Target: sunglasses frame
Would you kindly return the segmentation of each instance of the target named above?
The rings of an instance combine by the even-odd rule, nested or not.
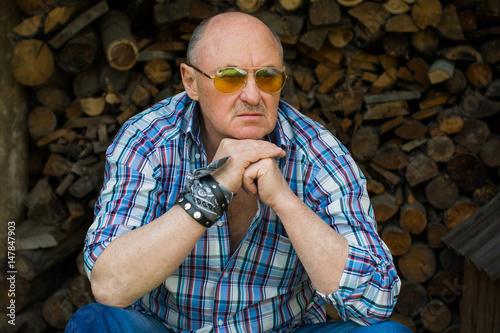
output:
[[[193,65],[187,64],[187,66],[191,67],[208,78],[214,80],[214,86],[220,93],[228,95],[236,92],[243,88],[246,84],[248,80],[248,76],[251,74],[255,75],[258,71],[265,69],[271,68],[275,68],[283,72],[284,76],[285,76],[281,88],[277,91],[273,93],[263,90],[260,86],[256,80],[256,83],[258,88],[262,91],[269,94],[276,94],[280,92],[284,87],[288,78],[288,76],[284,71],[279,69],[275,67],[250,67],[246,68],[236,67],[235,66],[223,67],[217,69],[217,73],[220,69],[229,68],[233,68],[245,71],[247,73],[247,77],[243,85],[235,91],[227,93],[221,92],[215,85],[215,81],[216,75],[212,76],[209,75],[204,72],[200,69]],[[255,73],[250,73],[245,69],[256,69]]]

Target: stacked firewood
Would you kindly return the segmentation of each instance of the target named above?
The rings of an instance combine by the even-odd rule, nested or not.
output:
[[[201,20],[222,11],[239,10],[255,15],[275,30],[283,42],[285,63],[290,78],[282,93],[283,99],[328,128],[352,153],[365,175],[380,233],[393,254],[403,286],[393,319],[400,321],[417,332],[459,332],[459,304],[462,285],[462,261],[439,240],[446,232],[459,224],[498,192],[500,159],[500,78],[500,3],[496,0],[479,1],[397,0],[378,1],[348,0],[234,0],[133,0],[127,1],[16,0],[25,17],[9,36],[14,47],[11,63],[14,77],[29,90],[30,112],[27,127],[31,137],[30,192],[26,201],[27,217],[17,228],[18,324],[8,331],[44,332],[63,329],[74,311],[93,300],[83,267],[81,252],[83,239],[92,219],[92,209],[102,184],[105,151],[115,133],[127,119],[156,102],[183,90],[179,70],[192,31]]]

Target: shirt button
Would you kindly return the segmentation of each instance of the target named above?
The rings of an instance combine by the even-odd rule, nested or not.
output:
[[[221,319],[218,320],[218,325],[221,326],[224,324],[223,320]]]
[[[198,153],[196,153],[195,156],[196,159],[198,159],[202,156]]]
[[[222,221],[218,221],[217,223],[217,227],[218,225],[219,227],[223,225],[223,222]]]
[[[223,275],[224,278],[228,278],[229,275],[228,272],[225,272]]]

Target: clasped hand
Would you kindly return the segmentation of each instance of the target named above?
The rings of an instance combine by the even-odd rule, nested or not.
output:
[[[291,191],[288,184],[281,173],[274,159],[276,157],[285,157],[285,151],[272,143],[261,140],[246,140],[224,139],[221,142],[215,155],[214,160],[227,156],[231,156],[225,164],[219,169],[211,173],[215,180],[231,191],[235,193],[242,188],[250,195],[258,196],[268,206],[273,207],[278,201],[285,191]]]

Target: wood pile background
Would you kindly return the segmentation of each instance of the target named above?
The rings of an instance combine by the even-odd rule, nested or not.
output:
[[[83,270],[81,252],[84,235],[91,222],[93,207],[102,183],[105,150],[119,127],[131,116],[160,100],[183,90],[178,67],[184,60],[187,43],[194,28],[203,19],[221,11],[240,10],[252,13],[270,25],[282,38],[289,80],[283,91],[283,99],[326,126],[348,147],[366,175],[380,234],[390,248],[404,285],[393,318],[404,323],[416,332],[459,332],[463,261],[443,245],[440,238],[494,196],[498,192],[500,156],[500,0],[389,0],[385,1],[333,0],[220,1],[216,0],[134,0],[126,1],[16,0],[25,17],[8,35],[13,47],[12,70],[15,78],[27,88],[30,110],[27,126],[31,138],[30,163],[30,192],[26,200],[27,214],[16,230],[17,314],[16,327],[11,327],[0,316],[0,330],[11,332],[61,332],[74,311],[93,299]],[[6,292],[2,292],[2,302],[7,302]]]

